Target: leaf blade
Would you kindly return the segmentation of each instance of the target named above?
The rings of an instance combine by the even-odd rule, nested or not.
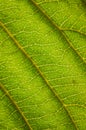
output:
[[[24,113],[28,113],[24,115],[29,119],[30,116],[30,122],[33,129],[57,129],[59,126],[59,129],[67,129],[68,125],[67,127],[66,122],[69,124],[69,129],[84,129],[86,124],[81,122],[80,126],[79,127],[80,120],[79,123],[75,123],[76,126],[74,127],[71,122],[60,103],[56,100],[52,94],[52,92],[46,87],[46,85],[48,81],[51,87],[52,85],[51,90],[54,91],[57,96],[58,92],[60,97],[64,103],[63,103],[65,108],[66,107],[71,115],[74,121],[74,122],[78,121],[77,116],[79,114],[74,115],[77,109],[73,110],[74,105],[73,104],[77,102],[82,105],[86,105],[84,104],[85,98],[85,93],[84,95],[85,89],[85,63],[81,61],[78,57],[69,46],[68,46],[59,32],[59,31],[55,30],[44,16],[41,18],[41,14],[29,1],[29,5],[27,6],[28,1],[23,1],[18,8],[20,10],[14,9],[18,12],[16,18],[22,20],[22,24],[19,25],[18,21],[16,20],[17,22],[10,23],[9,20],[11,20],[6,18],[6,23],[4,22],[9,30],[13,33],[14,37],[19,41],[19,45],[20,47],[13,45],[13,43],[9,37],[8,40],[10,43],[6,41],[5,40],[5,45],[1,44],[1,49],[0,54],[2,55],[1,60],[1,72],[0,74],[2,78],[1,81],[10,92],[11,90],[12,82],[16,85],[12,88],[14,89],[11,93],[15,100],[21,104],[18,103],[19,107]],[[37,67],[34,68],[32,64],[31,63],[27,64],[31,61],[28,61],[25,55],[25,58],[24,56],[20,50],[24,50],[23,52],[30,55],[30,60],[35,62]],[[26,16],[24,15],[28,13],[26,13],[30,8],[29,14],[30,12],[32,13],[28,15],[31,19],[24,21],[20,18],[24,17],[23,19],[26,19],[27,15]],[[18,5],[18,1],[12,1],[14,7],[14,5]],[[28,96],[32,98],[32,94],[34,98],[27,102]],[[24,8],[25,12],[21,10],[21,6]],[[6,37],[4,33],[1,37],[5,37],[1,39],[3,39]],[[42,72],[44,76],[43,76],[39,77],[41,72]],[[82,115],[86,112],[82,110],[81,110]],[[16,86],[20,90],[15,91]],[[20,15],[20,12],[24,13],[22,14],[18,18],[18,15]],[[28,86],[30,89],[29,92],[24,90],[28,90]],[[8,75],[8,80],[4,78]],[[29,82],[31,79],[31,83],[30,86],[29,86]],[[31,113],[27,112],[27,107],[30,112]],[[26,69],[26,66],[28,69],[28,66],[31,70]],[[37,70],[40,70],[39,75],[37,71]],[[41,105],[41,102],[45,102],[44,103],[43,105]],[[11,2],[6,6],[10,6]],[[7,66],[5,67],[7,68],[3,68],[3,65]],[[22,93],[23,89],[26,93]],[[48,104],[46,107],[46,99]],[[83,116],[79,116],[79,117],[83,119]],[[72,96],[74,96],[74,99],[71,99]],[[37,99],[36,104],[34,99]],[[2,22],[4,17],[2,15]],[[10,45],[8,47],[4,46],[6,45]],[[43,78],[44,77],[45,81],[45,83],[42,78]],[[42,83],[42,90],[40,87]],[[79,99],[79,94],[81,97],[81,99]],[[32,109],[29,107],[34,106]],[[15,28],[14,25],[18,25]],[[21,57],[21,60],[19,60],[19,57]],[[85,124],[83,126],[83,128],[81,124]],[[13,77],[12,79],[11,74],[11,72]],[[31,89],[31,86],[33,88],[35,89]],[[43,95],[44,96],[42,98],[41,95]],[[37,23],[39,23],[38,25],[37,27]],[[33,102],[32,104],[31,106],[31,102]],[[40,106],[39,108],[36,106]],[[16,78],[14,77],[19,76]],[[12,12],[14,12],[13,9]],[[5,72],[5,74],[2,73]],[[79,92],[82,91],[82,93]],[[23,106],[26,105],[26,107]],[[71,108],[68,107],[71,106]],[[34,9],[35,11],[32,10]],[[12,28],[14,27],[15,29]],[[16,33],[17,35],[14,34]],[[27,38],[29,37],[30,39]],[[22,65],[20,64],[23,63]],[[69,70],[72,69],[71,71]],[[19,85],[20,87],[17,86]],[[83,85],[83,90],[82,88]],[[26,101],[25,103],[23,102]],[[10,126],[9,129],[11,128]],[[43,94],[42,93],[43,90]]]

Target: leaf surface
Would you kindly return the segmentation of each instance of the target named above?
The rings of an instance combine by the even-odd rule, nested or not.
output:
[[[4,0],[0,0],[0,129],[3,130],[86,130],[86,12],[86,2],[83,0],[34,0]]]

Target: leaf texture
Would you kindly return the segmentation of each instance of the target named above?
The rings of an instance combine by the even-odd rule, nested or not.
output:
[[[3,130],[86,130],[86,4],[85,0],[36,0],[0,0],[0,129]]]

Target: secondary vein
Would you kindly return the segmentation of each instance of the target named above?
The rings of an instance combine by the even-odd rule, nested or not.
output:
[[[20,114],[22,118],[25,122],[29,129],[29,130],[33,130],[32,129],[29,122],[28,121],[24,114],[21,110],[17,104],[8,91],[1,82],[0,84],[0,88],[10,100],[15,107],[16,109]]]
[[[83,59],[77,50],[76,52],[76,50],[72,44],[71,43],[71,42],[66,35],[63,28],[62,30],[50,17],[37,3],[33,0],[30,0],[35,7],[41,12],[44,16],[45,17],[49,20],[47,21],[50,21],[51,25],[53,25],[53,27],[54,27],[59,31],[62,36],[63,36],[64,40],[66,40],[66,44],[67,42],[68,44],[71,48],[78,56],[82,61],[82,62],[86,64],[85,59],[84,61],[84,57]]]
[[[44,81],[55,97],[61,104],[68,115],[71,121],[71,120],[76,130],[78,130],[77,126],[76,126],[76,124],[73,118],[72,118],[72,116],[70,115],[70,113],[67,108],[66,105],[63,102],[57,93],[53,90],[52,86],[50,84],[47,79],[45,77],[42,71],[40,69],[30,56],[29,54],[27,54],[27,53],[24,49],[20,44],[15,38],[12,34],[7,28],[1,21],[0,24],[4,31],[9,35],[9,36],[14,42],[17,46],[22,52],[30,61],[32,64],[36,68],[37,71],[40,75]],[[28,122],[26,122],[28,126],[29,124]],[[30,130],[33,130],[30,128]],[[19,113],[22,114],[22,113]],[[25,121],[27,121],[25,120]],[[12,100],[11,100],[12,101]]]

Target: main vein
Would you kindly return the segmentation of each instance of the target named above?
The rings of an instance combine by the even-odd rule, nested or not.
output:
[[[55,97],[61,104],[69,117],[76,130],[78,130],[78,129],[74,120],[71,115],[66,106],[63,102],[59,96],[52,88],[52,87],[48,81],[45,77],[44,75],[37,65],[34,61],[30,56],[28,53],[27,55],[27,53],[24,49],[12,34],[2,22],[0,22],[0,24],[3,29],[9,36],[14,42],[17,46],[23,53],[30,61],[34,67],[35,67],[37,71],[40,75],[48,87],[51,91]],[[26,119],[25,121],[27,124],[27,125],[30,123],[26,122]],[[22,114],[21,112],[20,114]],[[12,101],[12,100],[11,99],[11,101]],[[20,110],[20,109],[19,108],[19,110]],[[24,118],[23,117],[23,119],[24,119]]]

